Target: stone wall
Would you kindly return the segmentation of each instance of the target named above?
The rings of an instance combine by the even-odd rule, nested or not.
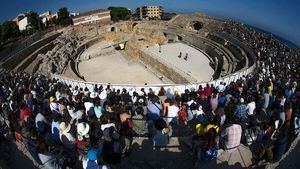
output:
[[[25,69],[37,58],[38,54],[44,54],[48,51],[52,49],[53,49],[54,45],[52,42],[49,43],[41,47],[35,51],[22,61],[19,65],[15,67],[15,70],[19,71],[23,71]],[[37,64],[36,66],[38,66]]]
[[[58,37],[61,33],[57,33],[47,37],[46,37],[34,43],[30,46],[17,53],[9,58],[2,64],[3,68],[8,69],[13,69],[21,62],[25,59],[31,54],[35,51],[43,46],[48,43],[49,43]]]
[[[177,84],[185,84],[189,83],[189,81],[178,73],[164,64],[162,63],[158,60],[152,57],[139,49],[136,48],[130,45],[126,45],[125,50],[125,51],[129,56],[140,59],[140,61],[151,67],[151,68],[169,79],[173,82]]]
[[[76,55],[73,61],[72,59],[68,64],[67,69],[71,70],[70,73],[71,71],[71,76],[75,79],[80,80],[84,80],[84,78],[80,73],[78,69],[79,62],[79,58],[82,52],[89,47],[103,40],[103,37],[97,37],[79,46],[76,50],[77,57]]]
[[[76,49],[76,53],[78,54],[82,53],[85,49],[103,40],[103,37],[98,37],[94,38],[91,40],[87,42],[82,44]],[[78,57],[77,55],[76,58]]]
[[[67,70],[68,69],[72,71],[69,71],[71,77],[70,78],[77,80],[84,80],[84,77],[81,75],[80,74],[78,70],[78,62],[73,60],[70,60],[67,66]]]
[[[0,52],[0,58],[3,59],[8,56],[14,55],[15,54],[24,49],[28,46],[32,44],[36,41],[40,40],[42,38],[42,34],[41,32],[37,32],[32,35],[23,39],[17,41],[13,43],[13,44],[1,51]]]

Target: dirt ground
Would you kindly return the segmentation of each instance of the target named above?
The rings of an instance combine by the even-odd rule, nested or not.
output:
[[[146,84],[144,83],[153,84],[162,84],[163,82],[153,74],[140,64],[136,62],[128,62],[120,53],[116,52],[114,54],[106,56],[101,56],[88,60],[80,62],[78,67],[81,75],[84,76],[85,80],[91,82],[111,83],[118,84]]]
[[[198,81],[196,82],[203,82],[210,81],[214,72],[214,71],[209,65],[209,61],[208,59],[202,52],[187,45],[182,43],[173,43],[169,44],[163,45],[161,47],[161,52],[159,52],[159,48],[158,46],[150,47],[147,49],[145,49],[145,51],[151,54],[152,54],[152,56],[157,58],[164,63],[171,67],[180,72],[189,74],[192,77]],[[187,53],[187,56],[188,54],[187,60],[183,60]],[[180,53],[180,51],[182,55],[180,59],[179,57]]]

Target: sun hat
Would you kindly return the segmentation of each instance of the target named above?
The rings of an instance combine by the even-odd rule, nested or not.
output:
[[[31,93],[32,95],[36,95],[37,94],[36,91],[32,90],[31,89]],[[11,89],[10,88],[10,90],[11,90]]]
[[[137,94],[140,96],[144,96],[144,93],[141,91],[137,91]]]
[[[60,131],[61,129],[62,134],[68,133],[70,131],[71,127],[71,125],[69,124],[64,123],[66,122],[61,122],[60,127]]]
[[[127,93],[131,96],[133,96],[134,91],[131,90]]]
[[[87,154],[87,158],[90,160],[94,161],[98,159],[98,158],[101,154],[101,149],[100,151],[96,149],[93,148],[89,150]]]
[[[50,102],[54,102],[55,100],[55,99],[52,95],[50,98]]]
[[[59,93],[57,96],[57,100],[59,101],[60,100],[64,97],[63,94]]]
[[[93,92],[90,93],[90,98],[94,99],[95,98],[96,98],[98,94],[97,93],[93,91]]]
[[[89,130],[89,128],[90,128],[88,124],[84,122],[80,123],[77,125],[77,132],[80,136],[84,136],[84,135],[88,134]]]
[[[137,101],[140,103],[144,103],[144,99],[141,98]]]
[[[72,94],[74,95],[72,96],[76,96],[80,93],[79,92],[78,90],[74,90]]]
[[[240,103],[244,103],[244,99],[242,98],[240,98]]]
[[[102,98],[102,100],[107,98],[107,94],[106,90],[104,90],[100,93],[99,97],[101,100]]]
[[[84,95],[88,97],[90,92],[88,91],[84,91],[84,93],[83,91]]]
[[[53,102],[51,103],[50,104],[50,109],[53,110],[58,111],[58,104],[54,102]]]

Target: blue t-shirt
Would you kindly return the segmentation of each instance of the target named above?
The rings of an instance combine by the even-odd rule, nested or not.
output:
[[[104,109],[100,106],[95,106],[94,108],[94,112],[97,118],[100,118],[102,114],[103,110]]]

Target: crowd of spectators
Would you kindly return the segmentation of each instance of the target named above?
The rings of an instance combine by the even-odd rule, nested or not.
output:
[[[131,93],[125,89],[116,90],[109,86],[94,86],[93,91],[75,86],[68,86],[53,79],[49,79],[41,75],[30,75],[20,72],[7,72],[2,74],[0,78],[0,122],[1,128],[0,143],[3,144],[11,136],[14,141],[21,143],[25,146],[36,163],[50,169],[79,166],[86,169],[99,168],[115,168],[120,161],[130,155],[131,145],[133,137],[147,137],[152,140],[154,148],[166,146],[174,133],[173,128],[176,126],[185,127],[193,124],[194,133],[191,137],[191,151],[198,161],[215,160],[221,149],[230,152],[235,150],[240,144],[249,146],[256,162],[264,161],[271,162],[280,160],[300,131],[300,119],[299,115],[300,101],[298,58],[299,54],[280,43],[270,36],[258,33],[240,24],[229,22],[221,26],[220,30],[249,43],[258,56],[257,69],[254,74],[241,77],[238,81],[227,84],[222,82],[216,86],[207,84],[196,89],[187,90],[183,93],[162,88],[156,94],[150,87],[149,91],[142,90]]]

